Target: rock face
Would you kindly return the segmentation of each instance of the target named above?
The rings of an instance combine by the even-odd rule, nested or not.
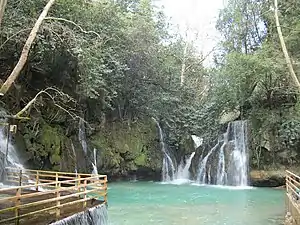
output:
[[[252,170],[250,173],[250,184],[251,186],[262,187],[279,187],[285,185],[285,171],[283,170],[272,171],[260,170]]]
[[[162,161],[162,157],[159,145],[159,140],[156,126],[151,119],[147,120],[147,118],[136,121],[130,125],[126,122],[108,122],[99,129],[88,130],[86,140],[88,148],[86,154],[83,150],[78,139],[78,122],[73,121],[74,128],[71,125],[67,127],[57,124],[50,124],[41,117],[36,116],[25,124],[20,124],[19,130],[13,143],[22,159],[22,163],[26,168],[33,169],[56,170],[74,172],[76,170],[80,172],[88,173],[92,171],[92,166],[91,162],[94,162],[93,148],[97,148],[97,166],[100,173],[107,174],[110,180],[120,179],[118,178],[130,179],[135,176],[138,180],[155,180],[160,179],[160,174]],[[0,150],[0,161],[4,157]],[[3,169],[0,162],[0,176]],[[97,127],[97,124],[89,124],[93,127]]]
[[[113,178],[127,178],[136,175],[138,179],[155,179],[157,172],[161,170],[162,154],[160,150],[158,136],[155,124],[150,120],[146,121],[138,121],[134,124],[129,125],[122,123],[114,123],[110,124],[91,137],[91,146],[95,147],[99,152],[97,161],[99,170],[102,173],[108,174],[110,179]]]

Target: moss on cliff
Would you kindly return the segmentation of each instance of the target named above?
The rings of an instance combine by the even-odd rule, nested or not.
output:
[[[161,167],[161,153],[158,146],[158,141],[156,128],[152,121],[147,120],[145,121],[138,121],[128,126],[128,123],[112,123],[111,126],[106,128],[92,137],[92,143],[101,153],[98,164],[104,173],[105,172],[111,174],[125,174],[130,171],[136,171],[141,167],[153,170],[159,170]]]
[[[41,119],[37,121],[32,121],[26,125],[23,129],[24,144],[28,154],[28,160],[27,164],[30,164],[30,168],[43,168],[52,169],[56,170],[61,168],[61,156],[62,148],[67,138],[64,134],[62,128],[60,126],[50,125]]]
[[[53,164],[58,164],[60,161],[60,151],[63,140],[63,135],[61,135],[58,128],[52,127],[47,124],[45,124],[42,128],[40,135],[40,141],[44,148],[44,151],[50,154],[50,162]]]

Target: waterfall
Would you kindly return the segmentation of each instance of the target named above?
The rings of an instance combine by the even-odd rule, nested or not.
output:
[[[226,144],[225,142],[224,142],[220,149],[219,158],[218,168],[217,177],[217,183],[218,185],[222,185],[225,184],[226,180],[225,180],[226,175],[225,168],[225,161],[224,148]]]
[[[71,139],[71,146],[73,154],[75,165],[74,166],[74,170],[77,175],[78,170],[77,169],[77,158],[75,150],[74,145]]]
[[[207,183],[206,182],[206,178],[207,172],[206,173],[207,163],[208,159],[211,154],[216,150],[219,145],[219,141],[208,153],[203,159],[200,158],[201,161],[199,165],[197,178],[197,182],[203,184]],[[210,173],[208,173],[208,177],[210,177]]]
[[[10,142],[10,140],[7,140],[7,136],[5,134],[4,128],[0,129],[0,179],[2,175],[6,166],[18,168],[22,169],[24,168],[20,161],[15,148],[14,147]],[[6,158],[6,152],[8,149],[7,160],[4,158]],[[5,159],[6,160],[6,164],[5,161]]]
[[[155,121],[159,131],[159,136],[160,140],[161,150],[163,153],[163,157],[162,176],[162,181],[165,182],[169,182],[173,180],[174,180],[175,174],[175,167],[169,152],[165,145],[163,132],[161,127],[159,123],[156,119],[152,118]]]
[[[85,126],[84,121],[81,117],[79,120],[79,126],[78,137],[80,142],[82,146],[82,148],[85,154],[87,154],[87,144],[86,139]]]
[[[197,178],[197,182],[203,184],[215,184],[219,185],[242,186],[248,186],[248,167],[247,134],[247,121],[235,121],[229,123],[226,131],[223,135],[223,140],[218,142],[208,153],[202,160],[202,156],[200,159]]]
[[[248,184],[248,162],[247,141],[248,143],[247,136],[248,136],[247,131],[247,123],[244,121],[236,121],[232,123],[233,131],[234,150],[232,152],[230,156],[230,160],[228,171],[228,185],[239,186],[247,186]]]
[[[97,152],[96,148],[94,148],[93,153],[94,159],[94,163],[92,163],[93,169],[92,174],[98,175],[97,164],[97,160],[96,156],[97,158],[96,150]]]
[[[196,149],[201,146],[203,142],[203,138],[201,138],[195,135],[191,135],[192,140],[194,141],[194,145],[195,149]]]
[[[195,155],[195,152],[193,152],[190,156],[186,162],[185,164],[184,161],[181,162],[178,168],[176,175],[176,179],[181,180],[189,180],[190,178],[190,174],[189,169],[191,165],[192,160]]]
[[[220,149],[218,162],[217,173],[217,185],[224,185],[226,182],[227,175],[225,169],[225,158],[224,149],[228,143],[228,139],[230,130],[230,123],[229,123],[226,131],[223,135],[223,143]]]
[[[106,205],[103,204],[89,209],[83,212],[75,214],[71,216],[56,222],[50,224],[53,225],[107,225],[108,223],[108,216],[107,209]]]
[[[3,177],[3,175],[5,171],[5,167],[9,167],[21,169],[24,169],[24,167],[20,161],[17,152],[15,148],[7,138],[7,135],[5,135],[5,132],[3,127],[1,130],[0,128],[0,182]],[[26,183],[31,184],[36,184],[35,180],[31,180],[28,175],[29,174],[23,174],[23,178],[26,177],[27,179]],[[7,158],[6,162],[4,161],[6,156],[6,150],[8,150]],[[44,191],[45,189],[41,187],[39,189],[40,191]],[[4,184],[0,183],[0,187]],[[30,189],[35,190],[35,187]]]

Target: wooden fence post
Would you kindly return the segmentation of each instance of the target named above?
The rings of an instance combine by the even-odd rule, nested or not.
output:
[[[39,183],[39,171],[37,171],[36,176],[36,191],[39,191],[39,185],[38,187]]]
[[[22,170],[20,168],[19,175],[19,186],[22,186]]]
[[[86,191],[87,189],[87,181],[85,178],[84,183],[84,189],[83,187],[84,191],[84,197],[83,208],[85,209],[87,205],[86,199],[87,197]]]
[[[104,189],[105,193],[104,198],[104,202],[107,203],[107,176],[105,176],[104,181],[105,182],[104,185]]]
[[[56,204],[56,220],[59,220],[60,216],[60,200],[57,199],[60,198],[60,189],[61,185],[60,183],[56,183],[56,189],[57,187],[56,194],[56,199],[57,197]]]
[[[56,177],[55,188],[59,187],[58,186],[58,173],[56,173]]]
[[[16,197],[15,208],[15,219],[16,217],[15,221],[15,224],[18,225],[19,225],[19,207],[21,203],[20,199],[21,193],[21,187],[18,187],[17,190],[16,195],[17,199]]]
[[[78,188],[78,192],[79,194],[81,187],[80,189],[81,181],[82,180],[78,180],[77,182]],[[81,179],[80,173],[78,176],[78,179]],[[80,198],[80,195],[79,196]]]

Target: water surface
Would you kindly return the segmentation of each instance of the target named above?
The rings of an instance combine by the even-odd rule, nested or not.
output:
[[[119,183],[110,183],[108,193],[108,210],[110,221],[110,225],[210,225],[280,225],[284,216],[284,192],[280,190],[261,188],[244,189],[212,186],[198,186],[189,184],[181,185],[164,184],[152,182],[121,182]]]

